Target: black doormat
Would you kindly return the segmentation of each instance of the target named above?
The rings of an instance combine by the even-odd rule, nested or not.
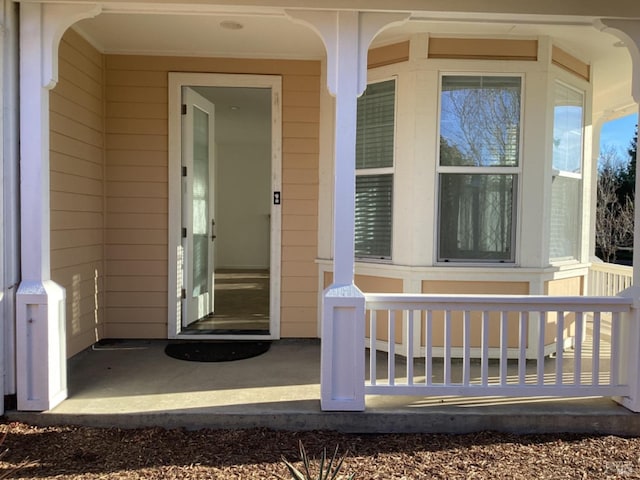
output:
[[[182,360],[198,362],[225,362],[251,358],[262,354],[268,351],[270,347],[270,342],[262,341],[213,341],[209,342],[197,341],[188,341],[190,342],[169,343],[165,348],[165,353],[171,357]]]

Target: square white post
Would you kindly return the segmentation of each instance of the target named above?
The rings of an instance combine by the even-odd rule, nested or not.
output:
[[[51,280],[50,255],[49,91],[57,83],[58,46],[64,31],[78,20],[96,15],[101,9],[95,5],[84,5],[20,3],[20,171],[21,279],[16,298],[16,365],[18,410],[44,411],[52,408],[67,397],[65,290]]]
[[[364,366],[365,306],[364,294],[354,285],[355,175],[355,157],[357,114],[357,99],[366,89],[368,48],[371,41],[382,28],[407,19],[409,14],[364,13],[355,11],[292,11],[287,12],[290,17],[314,29],[323,40],[327,53],[327,84],[329,92],[335,96],[335,118],[333,252],[333,284],[324,292],[322,308],[321,391],[321,406],[323,410],[363,411],[365,407],[364,396],[365,370]]]
[[[635,208],[634,228],[633,275],[633,285],[618,295],[634,299],[634,304],[630,314],[626,314],[620,330],[620,344],[622,350],[619,355],[620,363],[619,368],[622,383],[628,384],[630,388],[629,396],[615,399],[620,403],[634,412],[640,412],[640,208]],[[632,95],[636,103],[640,103],[640,20],[602,19],[595,22],[597,27],[620,38],[626,46],[632,59]],[[636,175],[635,193],[636,191],[636,200],[640,194],[640,176]]]
[[[618,365],[619,379],[611,379],[616,383],[629,385],[630,392],[628,396],[615,398],[613,399],[633,412],[640,412],[640,372],[638,367],[640,366],[640,286],[635,285],[619,293],[619,296],[633,299],[633,305],[631,311],[622,315],[620,328],[618,330],[619,339],[617,343],[620,347],[620,352],[615,352],[618,356]]]

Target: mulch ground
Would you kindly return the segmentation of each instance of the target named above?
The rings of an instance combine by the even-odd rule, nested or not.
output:
[[[0,462],[0,478],[22,463],[20,470],[10,474],[7,478],[66,479],[259,479],[290,478],[281,457],[298,461],[298,442],[302,441],[310,456],[317,458],[325,446],[331,454],[336,445],[348,453],[341,472],[345,474],[355,473],[357,479],[599,479],[640,478],[640,438],[626,438],[611,436],[556,435],[518,435],[490,432],[463,435],[411,434],[359,435],[324,431],[298,432],[273,431],[264,429],[242,430],[198,430],[132,429],[73,427],[34,427],[19,423],[0,425],[8,433],[2,448],[8,450]]]

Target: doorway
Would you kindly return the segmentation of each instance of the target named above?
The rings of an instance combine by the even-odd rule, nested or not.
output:
[[[169,338],[197,338],[242,339],[279,337],[280,245],[281,120],[280,103],[281,77],[270,76],[170,73],[169,78],[169,263]]]

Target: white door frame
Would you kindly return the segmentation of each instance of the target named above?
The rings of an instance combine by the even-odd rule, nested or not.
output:
[[[280,339],[280,295],[281,273],[281,205],[271,204],[270,259],[270,334],[256,335],[181,334],[182,247],[181,236],[181,124],[182,86],[270,88],[272,101],[271,156],[271,187],[273,192],[281,192],[282,160],[282,118],[281,105],[282,81],[280,76],[270,75],[245,75],[169,72],[168,109],[169,120],[168,143],[169,152],[168,163],[168,338],[195,339]]]

